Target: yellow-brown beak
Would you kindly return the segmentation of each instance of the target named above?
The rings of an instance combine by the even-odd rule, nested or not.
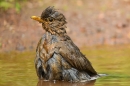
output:
[[[38,21],[40,23],[44,23],[44,19],[43,21],[40,17],[36,16],[31,16],[31,19]]]

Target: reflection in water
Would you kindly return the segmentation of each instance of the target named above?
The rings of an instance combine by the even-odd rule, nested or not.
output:
[[[51,81],[47,81],[39,80],[37,86],[94,86],[94,84],[96,80],[95,80],[88,82],[72,82],[58,81],[55,82]]]

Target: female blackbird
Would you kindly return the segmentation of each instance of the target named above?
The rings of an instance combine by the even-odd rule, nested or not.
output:
[[[95,71],[90,62],[80,51],[78,47],[75,45],[71,39],[67,34],[65,29],[66,27],[66,20],[65,16],[61,13],[54,9],[54,7],[48,7],[42,12],[41,17],[33,16],[31,18],[41,23],[43,28],[46,32],[42,37],[39,42],[37,46],[36,53],[35,66],[37,74],[39,78],[39,79],[50,80],[57,80],[72,81],[76,82],[77,81],[88,81],[92,80],[92,77],[94,77],[98,76],[97,72]]]

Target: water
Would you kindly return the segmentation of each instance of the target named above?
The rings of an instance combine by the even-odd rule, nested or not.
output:
[[[79,82],[74,83],[61,81],[52,82],[38,81],[35,70],[34,65],[35,52],[34,51],[24,52],[12,52],[0,53],[0,86],[129,86],[130,84],[130,74],[129,76],[130,70],[130,45],[126,45],[122,46],[118,46],[112,47],[114,46],[96,47],[91,47],[83,49],[82,50],[83,53],[86,54],[89,59],[92,63],[94,67],[98,72],[99,73],[104,73],[109,75],[98,79],[94,81],[81,83]]]

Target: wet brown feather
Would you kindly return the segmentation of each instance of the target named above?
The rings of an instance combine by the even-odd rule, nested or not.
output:
[[[71,39],[67,34],[65,29],[66,27],[66,23],[67,23],[65,18],[63,14],[57,11],[52,7],[47,7],[49,8],[45,9],[41,15],[41,19],[47,20],[45,21],[48,23],[44,23],[42,24],[43,28],[46,32],[40,40],[37,46],[36,53],[37,51],[36,58],[36,62],[35,62],[37,74],[38,72],[38,67],[37,67],[39,63],[38,62],[39,58],[41,60],[42,64],[42,69],[45,73],[43,74],[47,74],[42,76],[47,79],[58,79],[65,78],[62,76],[63,68],[66,70],[66,69],[70,69],[72,68],[76,69],[80,72],[85,72],[89,75],[92,76],[97,75],[97,73],[92,66],[89,60],[80,52],[79,48],[75,45]],[[49,20],[49,19],[53,18],[53,21]],[[39,73],[38,75],[40,77],[41,77]],[[49,63],[50,62],[52,63]]]

